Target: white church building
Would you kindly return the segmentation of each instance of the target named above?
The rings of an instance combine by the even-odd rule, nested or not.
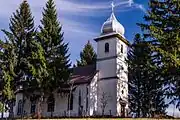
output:
[[[106,20],[102,26],[100,36],[93,39],[97,42],[97,60],[95,65],[91,65],[82,67],[77,67],[73,68],[73,71],[70,80],[70,86],[65,95],[57,91],[50,95],[44,98],[42,105],[42,115],[47,117],[54,116],[58,117],[67,116],[79,116],[77,117],[86,116],[109,115],[113,116],[126,117],[128,113],[128,66],[125,60],[127,57],[127,53],[129,42],[125,39],[124,35],[125,31],[123,26],[119,23],[115,16],[113,10],[111,16]],[[37,112],[37,102],[30,98],[23,98],[22,92],[18,91],[16,93],[16,101],[14,106],[13,111],[15,117],[19,117],[23,114],[26,116],[31,116]],[[24,105],[22,104],[24,99]]]

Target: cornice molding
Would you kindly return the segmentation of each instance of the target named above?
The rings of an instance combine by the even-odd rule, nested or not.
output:
[[[111,33],[113,34],[101,35],[101,36],[94,39],[96,42],[101,41],[107,39],[116,37],[117,38],[122,41],[127,45],[129,46],[130,45],[129,41],[128,41],[119,34],[117,33]]]

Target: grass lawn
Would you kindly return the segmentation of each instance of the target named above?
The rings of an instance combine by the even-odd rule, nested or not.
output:
[[[160,119],[146,118],[69,118],[71,119],[65,118],[64,119],[62,118],[60,119],[40,119],[43,120],[160,120]],[[164,120],[173,120],[171,119],[161,119]],[[25,119],[28,120],[33,120],[31,119]],[[173,119],[176,120],[180,120],[180,119]],[[23,119],[19,119],[17,120],[21,120]],[[37,119],[32,119],[35,120]]]

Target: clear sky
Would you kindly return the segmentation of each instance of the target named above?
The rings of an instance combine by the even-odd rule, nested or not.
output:
[[[69,43],[69,52],[72,56],[70,58],[73,64],[79,58],[79,54],[82,49],[89,39],[93,45],[96,50],[96,44],[93,39],[94,38],[100,35],[101,26],[107,19],[111,13],[111,4],[112,0],[55,0],[56,5],[58,12],[58,16],[59,20],[63,26],[64,36],[64,40]],[[143,22],[143,17],[146,12],[148,5],[148,0],[113,0],[115,5],[115,14],[120,23],[125,27],[125,37],[131,42],[133,38],[136,33],[140,32],[140,28],[135,24],[138,23]],[[9,18],[12,14],[18,7],[22,0],[0,0],[0,29],[8,29]],[[41,15],[43,7],[45,6],[46,0],[27,0],[31,7],[32,13],[35,18],[36,27],[40,24]],[[4,36],[2,32],[0,32],[0,39],[4,39]],[[168,109],[172,113],[173,109]]]

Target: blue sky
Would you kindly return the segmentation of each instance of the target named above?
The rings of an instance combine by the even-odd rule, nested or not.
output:
[[[63,26],[64,36],[64,40],[69,43],[69,51],[71,55],[70,59],[71,59],[72,63],[74,63],[78,58],[79,60],[79,54],[82,49],[89,39],[93,45],[96,50],[96,44],[93,39],[94,38],[100,35],[101,25],[102,27],[103,22],[105,22],[110,15],[111,13],[111,4],[112,0],[55,0],[56,5],[58,12],[58,17]],[[114,0],[115,8],[115,14],[120,23],[125,27],[125,37],[131,42],[133,38],[136,33],[140,32],[140,28],[135,24],[138,23],[143,22],[143,17],[146,12],[146,11],[148,4],[148,0]],[[12,14],[18,7],[22,0],[1,0],[0,3],[0,29],[8,29],[9,19],[9,18]],[[45,6],[46,0],[27,0],[29,3],[31,7],[32,13],[35,18],[36,27],[40,24],[40,20],[42,16],[41,13],[44,6]],[[5,38],[1,31],[0,34],[0,39],[1,39]],[[171,107],[168,112],[172,113],[173,109]]]
[[[94,38],[100,35],[100,30],[103,23],[110,16],[111,12],[111,4],[112,0],[55,0],[57,9],[58,11],[58,17],[63,26],[64,36],[64,40],[69,43],[69,47],[71,56],[71,60],[73,64],[79,57],[79,53],[87,42],[89,39],[93,45],[96,50],[96,44],[93,39]],[[125,27],[125,36],[130,42],[133,38],[135,33],[140,32],[140,28],[135,24],[143,21],[143,15],[145,14],[145,10],[147,6],[147,1],[145,0],[114,0],[115,8],[115,14],[120,23]],[[12,14],[18,7],[22,0],[1,0],[0,5],[0,28],[3,29],[8,29],[9,19],[9,18]],[[41,13],[44,6],[45,6],[46,0],[28,0],[29,3],[31,7],[33,15],[35,19],[36,26],[40,25]],[[1,31],[0,33],[0,38],[3,39],[4,37],[3,33]]]

